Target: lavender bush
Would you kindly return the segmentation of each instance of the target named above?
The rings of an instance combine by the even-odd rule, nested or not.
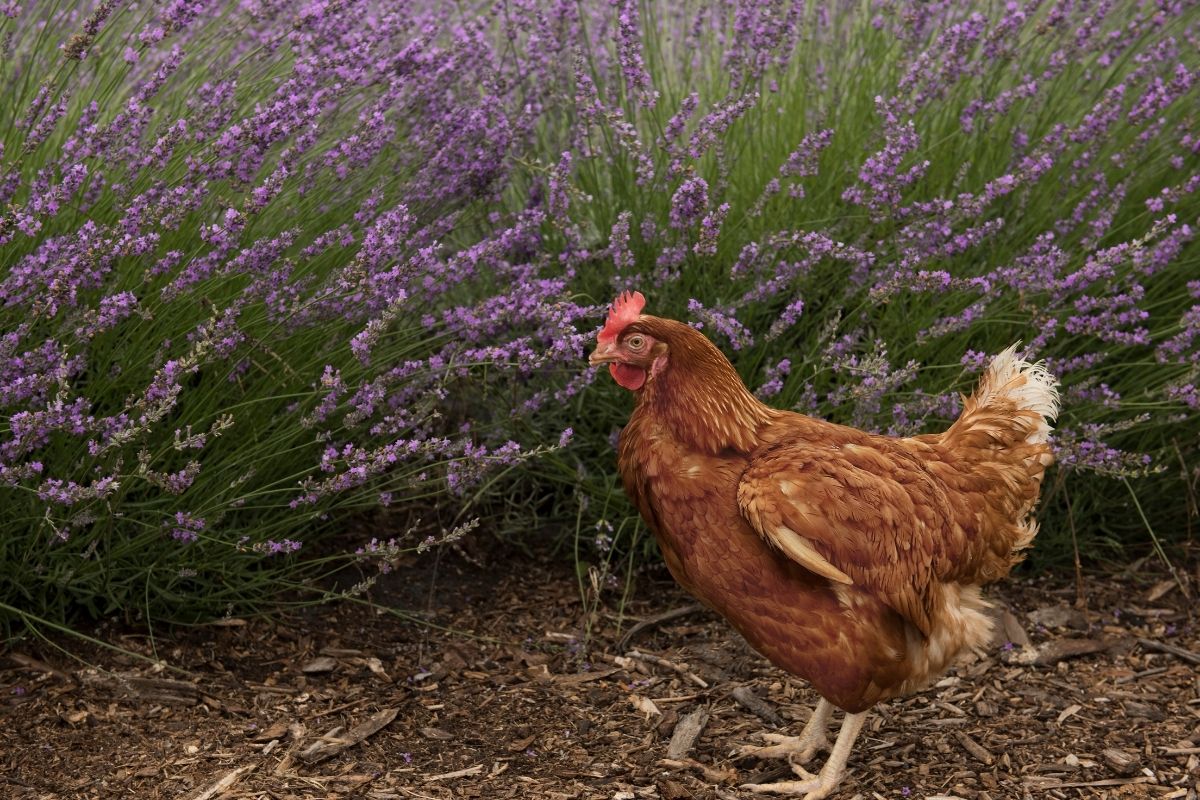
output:
[[[314,562],[295,555],[333,522],[330,512],[392,506],[433,508],[418,535],[461,532],[465,508],[486,481],[560,442],[517,434],[545,391],[533,378],[581,354],[576,321],[590,309],[558,303],[570,281],[562,265],[538,247],[547,212],[539,202],[504,211],[512,166],[533,148],[543,92],[503,50],[490,17],[462,15],[445,7],[304,2],[0,3],[0,320],[0,487],[5,511],[0,550],[4,608],[63,616],[75,608],[187,620],[260,601]],[[406,544],[386,532],[362,545],[363,556],[384,558]]]
[[[1064,378],[1066,406],[1056,438],[1059,460],[1038,552],[1052,556],[1074,530],[1087,546],[1183,536],[1194,505],[1200,416],[1200,272],[1194,239],[1200,184],[1200,14],[1194,2],[1117,3],[1105,0],[641,3],[631,0],[443,2],[0,2],[0,461],[2,609],[62,617],[75,609],[191,619],[260,601],[326,563],[305,553],[350,512],[392,509],[348,558],[380,559],[483,524],[525,531],[540,519],[581,532],[596,527],[602,564],[638,528],[615,483],[611,439],[628,412],[628,398],[583,366],[603,307],[618,289],[640,287],[656,312],[691,319],[726,349],[751,387],[773,403],[880,431],[907,433],[944,426],[990,354],[1017,339]]]

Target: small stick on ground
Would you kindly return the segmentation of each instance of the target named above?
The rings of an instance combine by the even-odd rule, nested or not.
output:
[[[1072,541],[1074,561],[1076,598],[1075,599],[1075,608],[1084,611],[1088,610],[1088,604],[1077,536],[1069,494],[1064,492],[1068,513],[1068,523]],[[1058,481],[1061,485],[1063,477],[1063,470],[1058,470]]]
[[[1076,788],[1112,787],[1155,782],[1154,778],[1145,775],[1139,777],[1106,779],[1088,782],[1047,782],[1035,786],[1040,790]]]
[[[8,658],[22,668],[46,673],[68,683],[75,684],[76,680],[70,675],[58,669],[39,660],[21,653],[11,652],[7,654]]]
[[[739,686],[730,693],[734,700],[763,720],[775,726],[782,726],[784,721],[771,705],[757,696],[746,686]]]
[[[955,731],[955,735],[962,747],[975,758],[986,765],[992,765],[995,760],[994,756],[985,748],[966,733],[959,731]]]
[[[237,768],[231,771],[205,789],[193,796],[190,800],[210,800],[224,792],[234,785],[242,776],[255,769],[258,764],[248,764]]]
[[[635,650],[628,652],[627,657],[643,661],[672,670],[701,688],[709,688],[708,683],[694,673],[685,665],[670,661],[659,656],[648,654]]]
[[[681,770],[694,769],[702,773],[706,781],[713,784],[730,783],[737,779],[737,771],[731,768],[721,769],[712,767],[690,758],[680,759],[681,760],[663,759],[656,763],[671,770]]]
[[[1167,653],[1194,664],[1200,665],[1200,654],[1172,645],[1154,640],[1143,638],[1136,638],[1137,643],[1146,649]]]
[[[1169,747],[1159,747],[1160,751],[1167,755],[1200,755],[1200,747],[1175,748]]]
[[[424,779],[427,782],[433,782],[441,780],[463,777],[480,774],[484,771],[483,765],[475,765],[475,766],[451,772],[444,773],[428,777]]]
[[[703,610],[704,606],[700,604],[692,604],[685,606],[668,610],[659,614],[646,618],[632,626],[622,637],[618,643],[618,648],[625,651],[633,639],[645,631],[662,624]]]
[[[312,713],[300,718],[306,721],[313,720],[322,717],[329,716],[344,710],[348,709],[365,702],[366,698],[361,698],[356,700],[341,704],[329,709]]]
[[[1069,639],[1054,639],[1035,647],[1030,647],[1004,653],[1001,658],[1002,663],[1013,665],[1052,665],[1065,660],[1107,651],[1116,644],[1115,640]]]
[[[1119,678],[1114,681],[1114,685],[1120,685],[1136,681],[1148,677],[1168,672],[1171,667],[1157,667],[1140,671],[1131,675],[1127,675]]]

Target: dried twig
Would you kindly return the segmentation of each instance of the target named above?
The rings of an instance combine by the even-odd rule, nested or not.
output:
[[[1055,639],[1034,647],[1029,647],[1011,651],[1002,655],[1001,659],[1005,664],[1024,665],[1051,665],[1067,659],[1107,651],[1116,644],[1116,640],[1068,639]]]
[[[164,703],[171,703],[181,705],[196,705],[199,701],[199,689],[194,683],[172,679],[136,676],[132,676],[128,678],[128,686],[137,694],[146,699]]]
[[[93,674],[90,671],[83,676],[83,684],[126,693],[139,699],[163,704],[191,706],[200,703],[200,695],[198,687],[191,682],[163,678],[149,677],[134,673],[115,673],[111,675]]]
[[[1106,779],[1088,782],[1060,782],[1051,780],[1041,781],[1026,780],[1027,784],[1040,790],[1074,788],[1088,788],[1122,786],[1133,784],[1153,783],[1155,779],[1145,775],[1131,778]]]
[[[627,657],[646,662],[672,670],[701,688],[708,688],[708,683],[694,673],[684,664],[680,664],[655,655],[643,653],[637,650],[633,650],[627,653]]]
[[[645,631],[662,624],[703,610],[704,606],[700,604],[693,604],[668,610],[659,614],[646,618],[632,626],[622,637],[618,643],[618,648],[622,650],[626,649],[633,639]]]
[[[737,778],[737,771],[731,768],[723,769],[716,768],[689,758],[676,760],[672,759],[663,759],[658,762],[659,765],[673,770],[681,770],[694,769],[702,773],[706,781],[713,784],[732,783]]]
[[[995,760],[994,756],[985,748],[967,734],[961,731],[955,731],[954,733],[961,746],[971,755],[981,762],[987,765],[992,765]]]
[[[304,721],[313,720],[322,717],[329,716],[339,712],[361,704],[369,698],[361,698],[324,710],[315,712],[301,717]]]
[[[782,726],[784,721],[770,704],[760,698],[747,686],[738,686],[730,693],[734,700],[765,721],[776,726]]]
[[[431,782],[480,774],[484,771],[483,765],[476,765],[471,767],[428,777],[424,779],[427,782]]]
[[[1156,667],[1137,672],[1133,674],[1120,677],[1114,681],[1114,685],[1121,685],[1156,675],[1168,672],[1170,667]]]
[[[595,670],[588,672],[568,674],[556,674],[551,676],[553,681],[561,685],[576,685],[599,680],[607,677],[621,670],[615,669]]]
[[[58,669],[39,660],[21,653],[11,652],[7,654],[8,658],[22,668],[46,673],[66,682],[74,684],[76,681],[72,676]]]
[[[255,769],[258,764],[247,764],[230,771],[217,781],[193,796],[190,800],[210,800],[224,792],[240,780],[242,776]]]
[[[1154,640],[1143,638],[1136,638],[1137,643],[1146,649],[1167,653],[1194,664],[1200,665],[1200,654],[1172,645]]]
[[[1067,516],[1073,549],[1075,576],[1075,584],[1076,596],[1074,605],[1077,610],[1086,611],[1088,607],[1087,595],[1085,589],[1085,583],[1083,577],[1083,571],[1078,544],[1077,534],[1069,494],[1064,491],[1064,498],[1066,502],[1068,512]],[[1061,486],[1063,481],[1064,470],[1057,470],[1057,482]]]

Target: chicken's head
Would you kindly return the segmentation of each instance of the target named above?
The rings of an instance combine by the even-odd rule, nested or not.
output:
[[[605,324],[597,336],[597,346],[588,359],[591,366],[608,363],[610,372],[619,385],[630,390],[639,390],[659,373],[666,363],[666,344],[655,337],[638,325],[646,301],[641,292],[627,292],[618,297],[612,304]]]

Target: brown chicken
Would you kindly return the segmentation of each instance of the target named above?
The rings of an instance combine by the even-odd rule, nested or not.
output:
[[[742,750],[758,756],[789,758],[801,780],[743,787],[756,791],[802,794],[809,800],[826,797],[838,784],[867,711],[876,703],[924,688],[966,650],[984,647],[992,633],[979,586],[1005,576],[1037,533],[1032,513],[1051,454],[1047,438],[1059,405],[1055,379],[1043,368],[1017,359],[1014,346],[994,358],[960,416],[944,433],[903,438],[881,436],[763,405],[746,388],[725,355],[700,332],[676,321],[641,314],[645,298],[627,292],[614,302],[589,363],[607,365],[618,383],[636,394],[636,407],[619,440],[619,468],[626,491],[655,535],[671,574],[692,594],[726,618],[756,650],[780,668],[808,680],[822,697],[799,737],[765,736],[772,746]],[[812,775],[799,768],[828,744],[824,733],[835,705],[847,714],[821,774]]]

